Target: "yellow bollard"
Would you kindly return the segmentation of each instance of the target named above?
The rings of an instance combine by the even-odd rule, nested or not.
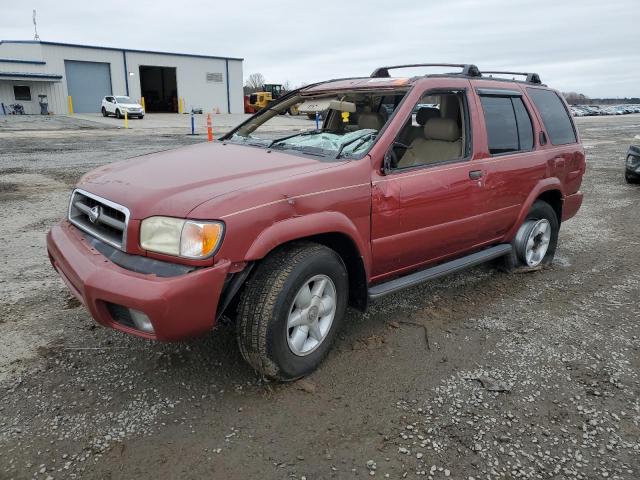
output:
[[[128,114],[126,110],[125,109],[124,116],[124,128],[127,129],[128,129]]]
[[[181,96],[179,99],[179,106],[178,104],[179,109],[179,113],[182,114],[184,110],[184,100]]]
[[[141,105],[144,112],[146,113],[145,97],[141,97]]]
[[[73,110],[73,106],[72,97],[70,96],[68,96],[68,110],[70,115],[72,115],[74,114]]]

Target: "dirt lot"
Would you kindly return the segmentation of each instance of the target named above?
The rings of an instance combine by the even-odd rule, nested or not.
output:
[[[583,186],[586,201],[578,216],[562,226],[558,254],[552,267],[535,273],[507,275],[485,266],[397,294],[374,306],[365,317],[351,311],[335,348],[318,371],[302,383],[283,385],[262,382],[240,359],[231,326],[222,326],[205,338],[178,344],[154,343],[98,327],[53,273],[44,250],[46,229],[64,215],[71,187],[82,173],[105,162],[204,140],[175,133],[126,134],[85,120],[58,128],[32,126],[29,133],[0,128],[0,243],[0,479],[15,478],[200,478],[229,479],[413,478],[492,479],[497,478],[640,479],[640,237],[638,233],[640,188],[624,184],[622,161],[629,143],[640,143],[640,115],[631,116],[577,119],[588,154],[588,171]]]

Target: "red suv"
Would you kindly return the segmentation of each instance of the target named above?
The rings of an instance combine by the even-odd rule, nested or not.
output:
[[[142,337],[170,341],[207,333],[223,315],[236,321],[238,343],[243,356],[258,372],[273,379],[293,380],[311,372],[327,354],[349,305],[364,311],[369,301],[424,281],[496,258],[507,269],[551,264],[561,223],[575,215],[583,200],[579,189],[585,169],[585,155],[567,106],[559,93],[541,84],[538,75],[509,72],[481,72],[473,65],[447,65],[461,72],[404,78],[390,76],[389,70],[407,66],[379,68],[370,77],[330,80],[290,92],[216,141],[106,165],[83,176],[71,196],[67,218],[49,232],[47,246],[52,265],[100,324]],[[303,113],[326,112],[321,126],[300,117],[301,130],[279,133],[279,114],[293,109]],[[527,76],[523,81],[499,78],[502,74]]]

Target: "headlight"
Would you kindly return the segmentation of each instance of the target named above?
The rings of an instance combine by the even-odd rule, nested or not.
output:
[[[142,221],[140,232],[140,244],[143,249],[159,253],[193,259],[200,259],[208,257],[214,254],[221,242],[224,230],[224,223],[215,221],[210,222],[202,221],[196,221],[167,217],[151,217]]]

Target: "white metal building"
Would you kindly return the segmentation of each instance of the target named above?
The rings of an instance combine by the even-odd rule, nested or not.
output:
[[[222,113],[243,113],[243,84],[242,59],[225,57],[170,53],[69,44],[41,41],[21,41],[1,40],[0,45],[0,102],[6,106],[17,103],[22,104],[27,114],[35,114],[40,112],[38,95],[47,95],[50,111],[56,114],[68,114],[68,96],[72,97],[74,112],[99,112],[102,98],[107,95],[127,95],[139,101],[144,96],[147,112],[177,112],[181,106],[187,113],[193,108],[199,108],[206,112],[218,110]],[[0,104],[0,116],[4,112]]]

